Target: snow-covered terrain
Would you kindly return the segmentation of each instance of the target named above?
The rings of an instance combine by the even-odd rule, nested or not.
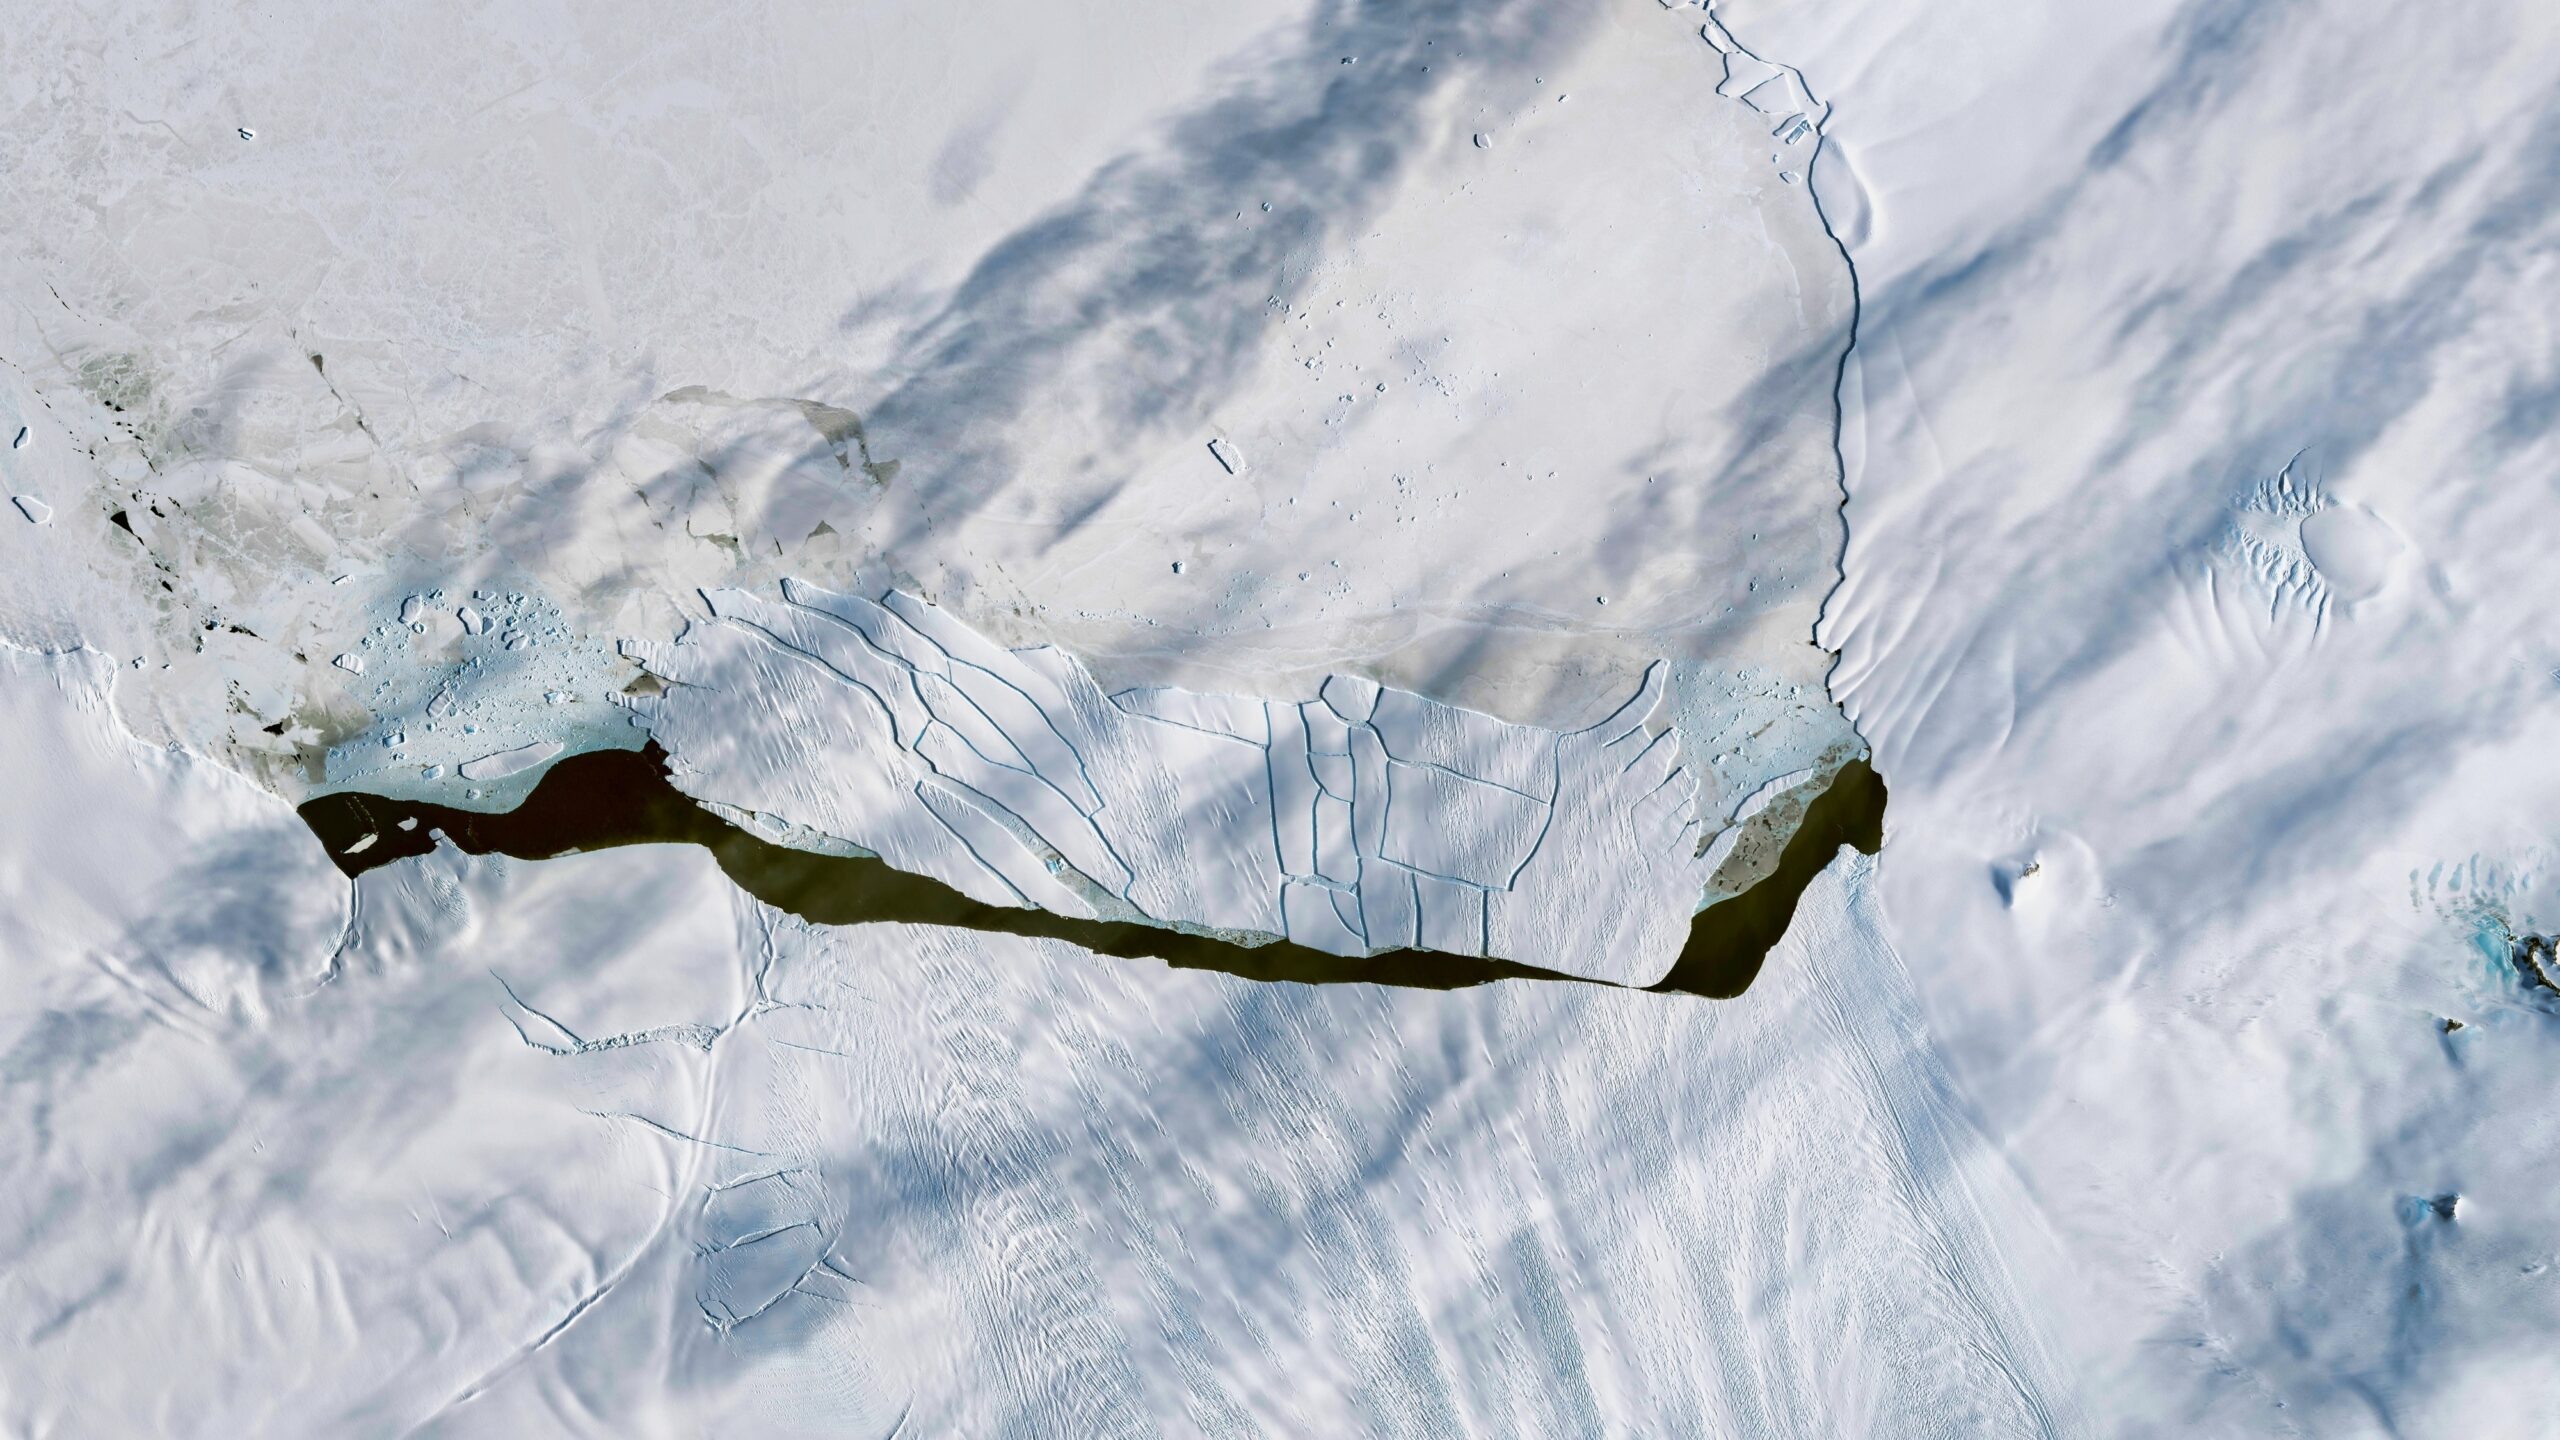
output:
[[[38,0],[0,26],[0,298],[0,1169],[0,1430],[80,1434],[2536,1435],[2559,1432],[2560,1145],[2538,1096],[2560,1063],[2560,1004],[2530,939],[2560,928],[2547,818],[2560,811],[2559,390],[2560,12],[2514,0],[2158,0],[2037,10],[1979,0],[1624,0],[821,7],[102,11]],[[1731,1002],[1542,978],[1443,990],[1267,982],[944,925],[815,925],[752,898],[695,846],[639,845],[528,863],[438,844],[348,879],[291,807],[336,790],[495,809],[520,801],[560,755],[648,741],[720,816],[810,850],[863,849],[981,900],[1362,954],[1412,943],[1639,985],[1660,977],[1692,912],[1759,882],[1831,778],[1865,751],[1892,791],[1887,844],[1824,870],[1751,990]]]
[[[31,1433],[782,1433],[1062,1434],[1843,1433],[1892,1417],[1896,1434],[2036,1433],[2065,1394],[2006,1273],[1998,1236],[2016,1198],[1948,1107],[1898,962],[1877,940],[1869,862],[1833,868],[1746,1008],[1598,986],[1521,982],[1454,992],[1262,983],[1093,957],[1060,944],[906,926],[806,927],[737,894],[698,849],[646,846],[529,865],[442,852],[343,883],[282,807],[214,768],[140,747],[114,727],[94,658],[10,656],[0,700],[13,731],[85,763],[11,771],[13,812],[85,810],[91,832],[129,851],[125,883],[31,939],[86,962],[33,969],[7,999],[16,1183],[1,1221],[18,1344],[0,1364],[12,1427]],[[21,892],[53,893],[105,872],[88,854],[19,853]]]

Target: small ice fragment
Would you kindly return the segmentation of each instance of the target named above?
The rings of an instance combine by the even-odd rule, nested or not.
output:
[[[39,525],[48,523],[52,515],[51,507],[40,499],[30,495],[13,496],[13,503],[27,521]]]
[[[420,595],[410,595],[403,601],[399,616],[401,623],[413,626],[418,625],[426,611],[426,599]]]
[[[1604,606],[1608,604],[1608,598],[1604,595],[1595,596],[1595,602],[1597,605]]]
[[[547,691],[544,696],[546,703],[554,705],[566,704],[570,698],[566,693],[558,691]]]
[[[470,605],[466,604],[458,607],[455,613],[457,619],[467,633],[475,635],[485,634],[491,627],[491,621]]]
[[[432,780],[440,778],[444,773],[444,767],[440,764],[432,764],[422,767],[422,778]]]
[[[467,761],[458,768],[463,779],[482,781],[503,779],[542,764],[560,753],[564,747],[557,742],[541,741]]]
[[[361,675],[365,672],[366,662],[360,655],[349,652],[336,655],[332,662],[336,667],[355,675]]]
[[[1490,143],[1489,137],[1485,133],[1478,132],[1473,135],[1473,145],[1479,149],[1489,149]]]
[[[405,746],[406,740],[405,732],[393,732],[385,741],[386,748],[399,748]]]
[[[376,843],[378,836],[375,832],[368,832],[360,838],[346,847],[342,853],[348,855],[360,854]]]
[[[510,631],[504,635],[503,640],[504,648],[509,651],[515,651],[526,648],[532,643],[531,638],[519,632]]]
[[[342,586],[350,582],[351,577],[346,575],[340,575],[333,578],[330,583],[334,586]]]
[[[253,129],[246,127],[239,127],[236,132],[242,141],[250,141],[255,139],[256,133]]]
[[[403,831],[411,831],[415,829],[418,822],[415,816],[402,818],[398,823],[398,828]]]
[[[1235,447],[1221,437],[1208,441],[1208,448],[1213,457],[1229,475],[1238,474],[1242,467],[1241,457]]]
[[[30,437],[29,427],[22,425],[16,430],[11,446],[12,450],[24,448]]]

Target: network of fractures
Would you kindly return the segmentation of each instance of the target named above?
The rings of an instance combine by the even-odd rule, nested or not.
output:
[[[1051,646],[1007,651],[937,607],[893,590],[878,602],[786,580],[777,599],[729,588],[704,592],[713,616],[669,644],[625,642],[629,655],[665,684],[625,701],[668,756],[672,782],[697,800],[845,842],[986,902],[1288,940],[1347,957],[1410,948],[1517,961],[1616,983],[1650,983],[1672,965],[1707,884],[1745,832],[1737,825],[1706,839],[1675,731],[1657,723],[1668,666],[1651,666],[1634,695],[1600,723],[1570,732],[1515,724],[1346,674],[1329,677],[1315,697],[1292,702],[1143,687],[1106,695],[1081,662]]]

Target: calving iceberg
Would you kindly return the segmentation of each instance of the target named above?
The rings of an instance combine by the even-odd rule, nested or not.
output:
[[[1106,696],[1080,661],[1050,646],[1009,652],[927,602],[892,591],[878,602],[785,580],[778,600],[734,589],[703,592],[712,614],[669,646],[627,642],[625,652],[669,685],[628,703],[668,756],[673,783],[698,800],[760,813],[857,845],[987,902],[1271,936],[1350,957],[1412,947],[1509,960],[1616,983],[1649,984],[1671,968],[1718,855],[1701,844],[1695,779],[1680,765],[1674,733],[1650,724],[1666,687],[1661,664],[1608,720],[1574,732],[1518,725],[1349,676],[1331,676],[1315,698],[1289,702],[1146,688]]]

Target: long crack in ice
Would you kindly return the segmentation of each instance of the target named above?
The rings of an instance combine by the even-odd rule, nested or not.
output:
[[[1716,856],[1699,854],[1696,781],[1680,763],[1676,736],[1651,724],[1665,692],[1665,666],[1651,667],[1634,695],[1603,722],[1572,732],[1520,725],[1340,674],[1303,702],[1152,689],[1106,696],[1080,662],[1051,647],[1008,652],[933,605],[894,591],[877,602],[786,580],[779,600],[733,589],[704,592],[713,615],[670,645],[626,648],[671,688],[628,703],[669,757],[672,782],[696,800],[767,814],[875,852],[894,867],[935,878],[982,902],[1257,935],[1350,957],[1413,948],[1508,960],[1627,985],[1659,980],[1679,954]]]

